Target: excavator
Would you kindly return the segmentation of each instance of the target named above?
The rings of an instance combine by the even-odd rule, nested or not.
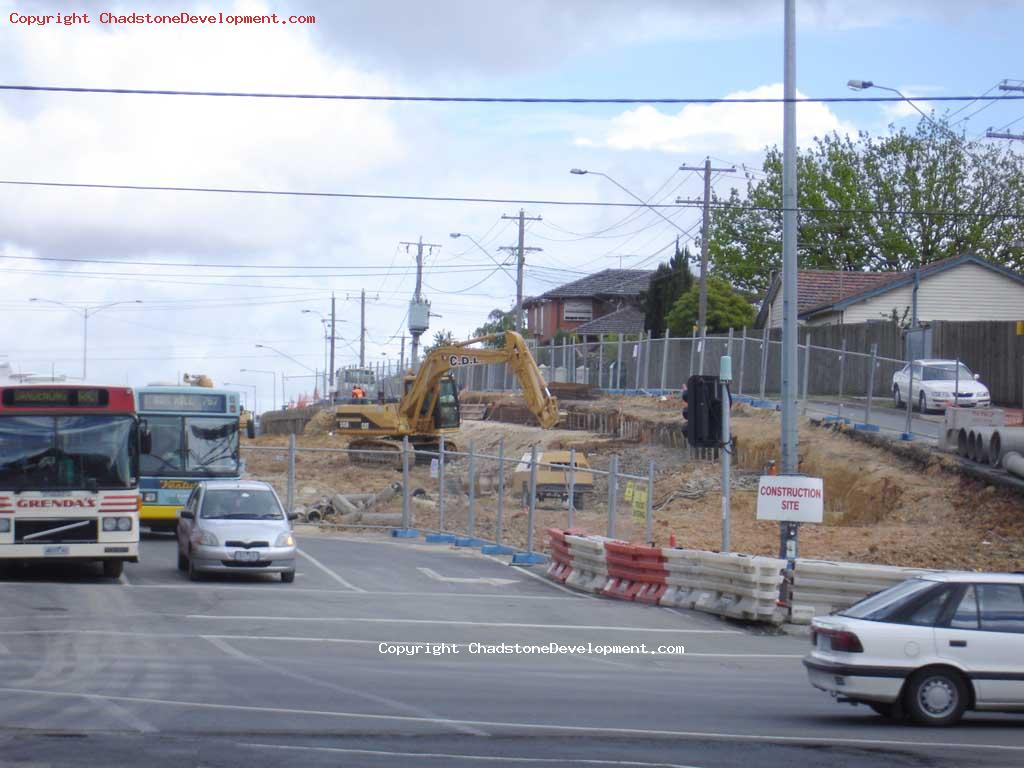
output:
[[[402,439],[407,437],[414,450],[436,451],[443,434],[447,449],[459,450],[450,436],[457,432],[461,422],[457,385],[451,371],[463,366],[493,363],[506,363],[519,382],[526,405],[535,416],[542,428],[549,429],[558,423],[557,399],[549,393],[547,384],[522,336],[513,330],[435,347],[423,359],[417,372],[406,376],[403,381],[403,396],[395,401],[386,402],[363,399],[335,406],[336,434],[350,437],[349,449],[400,452]],[[496,341],[500,344],[494,347],[473,346]],[[384,463],[366,459],[365,463]]]

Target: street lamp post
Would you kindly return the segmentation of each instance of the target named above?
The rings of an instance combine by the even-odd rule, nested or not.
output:
[[[89,317],[101,311],[118,305],[132,303],[141,304],[143,300],[125,300],[112,302],[100,305],[86,306],[76,306],[55,300],[33,297],[28,300],[33,302],[54,304],[81,313],[83,318],[83,340],[82,361],[83,371],[82,376],[83,380],[87,378],[88,321]]]
[[[271,375],[273,383],[273,391],[272,410],[277,410],[277,375],[276,371],[256,369],[242,369],[239,372],[250,373],[258,373]]]

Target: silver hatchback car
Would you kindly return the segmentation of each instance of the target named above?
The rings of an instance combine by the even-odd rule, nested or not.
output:
[[[298,516],[286,513],[271,484],[255,481],[213,480],[199,483],[179,513],[177,522],[178,568],[188,573],[190,579],[195,580],[203,573],[278,573],[285,584],[294,581],[296,549],[290,522]]]

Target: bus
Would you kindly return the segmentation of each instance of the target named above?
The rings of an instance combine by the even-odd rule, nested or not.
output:
[[[152,385],[138,389],[138,412],[145,421],[151,437],[151,452],[142,456],[140,485],[142,493],[141,523],[152,531],[170,531],[176,528],[177,512],[185,503],[199,480],[213,478],[239,479],[242,475],[239,447],[240,405],[238,392],[228,390],[191,386]]]
[[[72,384],[0,384],[0,565],[18,561],[52,559],[101,562],[106,578],[120,578],[125,562],[138,562],[140,453],[149,448],[149,435],[136,414],[134,391],[130,388]]]

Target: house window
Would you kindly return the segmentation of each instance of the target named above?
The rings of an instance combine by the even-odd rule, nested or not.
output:
[[[585,301],[566,301],[563,306],[563,320],[573,322],[587,322],[593,319],[593,306],[592,301],[587,300]]]

